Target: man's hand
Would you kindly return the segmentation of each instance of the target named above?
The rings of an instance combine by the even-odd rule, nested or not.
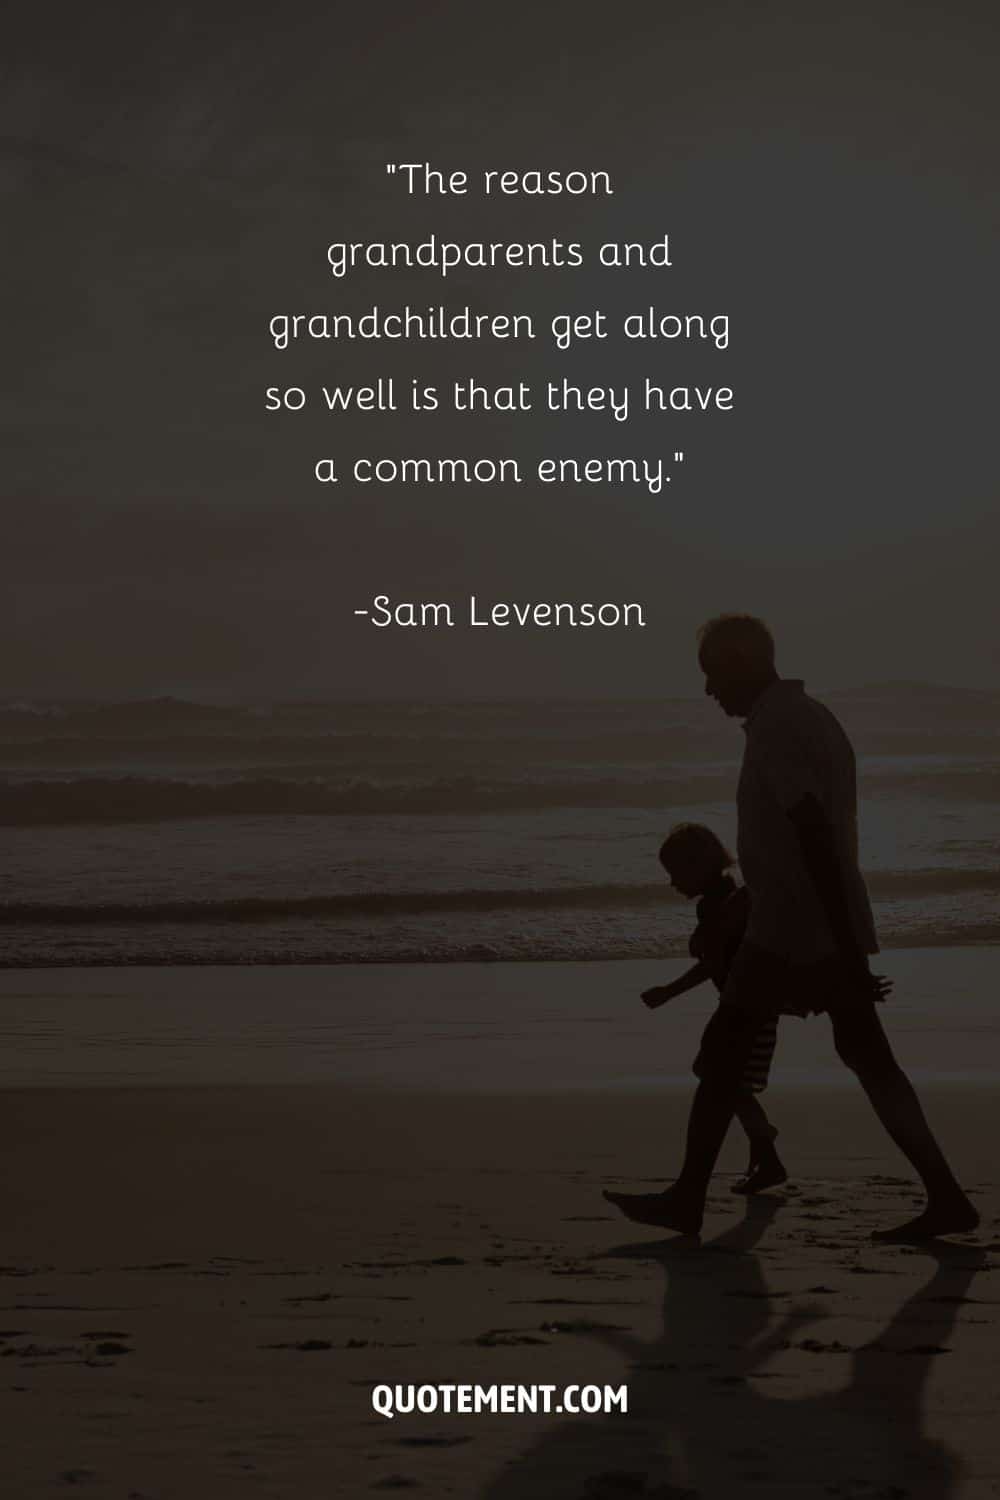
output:
[[[670,986],[656,986],[642,992],[641,997],[643,1004],[652,1011],[666,1003],[674,997],[674,992]]]
[[[871,972],[868,956],[857,950],[853,950],[845,956],[845,966],[851,982],[862,993],[878,1003],[884,1001],[893,989],[893,981],[885,976],[876,975]]]

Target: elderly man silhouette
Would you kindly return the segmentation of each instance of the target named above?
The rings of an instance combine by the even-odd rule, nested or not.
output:
[[[781,678],[776,671],[774,642],[764,622],[747,615],[724,615],[710,621],[699,631],[699,657],[707,692],[729,716],[743,718],[746,740],[737,796],[739,861],[751,900],[748,928],[702,1042],[699,1085],[691,1108],[684,1164],[676,1182],[660,1194],[606,1194],[630,1219],[691,1234],[700,1232],[709,1180],[734,1113],[741,1075],[759,1026],[779,1013],[827,1013],[840,1059],[855,1072],[881,1123],[921,1178],[928,1198],[924,1210],[910,1221],[877,1233],[875,1238],[903,1244],[976,1229],[979,1216],[952,1173],[927,1122],[914,1089],[897,1062],[876,1010],[884,986],[870,971],[869,956],[878,950],[868,893],[858,866],[855,757],[849,739],[833,713],[805,693],[802,681]]]

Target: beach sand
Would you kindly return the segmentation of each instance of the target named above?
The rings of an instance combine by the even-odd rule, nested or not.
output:
[[[459,1093],[450,1093],[320,1084],[135,1088],[8,1088],[0,1094],[5,1161],[0,1254],[0,1393],[5,1494],[20,1500],[74,1493],[117,1500],[225,1500],[232,1495],[314,1500],[397,1491],[488,1500],[616,1500],[620,1497],[976,1497],[1000,1494],[1000,1445],[993,1398],[1000,1299],[996,1091],[988,1086],[926,1090],[929,1112],[984,1217],[980,1233],[936,1250],[872,1246],[869,1231],[910,1214],[918,1194],[853,1084],[768,1094],[793,1181],[750,1207],[727,1190],[743,1152],[732,1134],[714,1186],[701,1246],[625,1223],[601,1198],[602,1186],[655,1187],[678,1160],[688,1090]],[[371,1388],[377,1383],[628,1383],[628,1415],[409,1415],[387,1420],[371,1410]]]

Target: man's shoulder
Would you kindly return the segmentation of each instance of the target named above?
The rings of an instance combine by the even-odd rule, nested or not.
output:
[[[802,723],[812,725],[812,732],[823,738],[827,744],[851,750],[850,738],[836,714],[826,703],[803,693],[802,697],[807,707],[807,718],[803,716]]]
[[[856,757],[849,737],[835,714],[826,704],[804,692],[801,683],[790,683],[786,691],[770,694],[761,711],[747,727],[747,742],[744,766],[762,768],[762,773],[773,778],[781,767],[810,767],[823,777],[832,773],[834,767],[841,767],[843,774],[852,774]]]
[[[800,731],[804,733],[824,732],[846,737],[844,729],[836,715],[829,706],[805,691],[802,682],[782,680],[783,691],[768,694],[760,714],[749,727],[767,731],[780,730]]]

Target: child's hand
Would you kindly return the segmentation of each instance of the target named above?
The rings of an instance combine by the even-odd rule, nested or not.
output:
[[[658,1008],[672,998],[672,992],[668,986],[657,986],[648,989],[642,993],[641,998],[645,1006],[650,1009]]]
[[[894,986],[894,981],[886,976],[877,975],[873,975],[874,985],[874,999],[879,1002],[885,1001],[892,991]]]

